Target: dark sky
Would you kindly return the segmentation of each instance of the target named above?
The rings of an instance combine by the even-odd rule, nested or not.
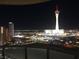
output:
[[[56,0],[52,0],[54,1],[45,2],[37,4],[29,5],[0,5],[0,25],[8,25],[8,22],[11,21],[15,23],[15,28],[18,29],[46,29],[55,28],[55,16],[54,12],[55,10],[55,6],[58,5],[59,7],[60,13],[59,18],[60,28],[69,29],[73,28],[74,29],[79,28],[79,5],[78,1],[74,0],[75,1],[60,0],[62,1]]]

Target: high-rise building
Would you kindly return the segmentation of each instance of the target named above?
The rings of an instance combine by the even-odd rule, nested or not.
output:
[[[6,44],[9,40],[9,35],[8,28],[7,28],[3,26],[1,26],[0,29],[0,45],[2,45]]]
[[[9,33],[10,37],[13,37],[14,35],[14,24],[11,22],[9,22]]]
[[[1,26],[0,29],[0,45],[3,45],[3,26]]]

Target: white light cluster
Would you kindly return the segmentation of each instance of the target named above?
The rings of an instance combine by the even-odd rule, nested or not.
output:
[[[22,38],[25,36],[22,35],[16,35],[12,37]]]
[[[45,30],[45,35],[53,36],[57,36],[64,35],[64,30],[62,29],[58,30]]]
[[[53,30],[45,30],[45,35],[51,35],[49,36],[53,35]]]
[[[62,29],[58,30],[53,30],[53,35],[63,35],[64,34],[64,30]]]

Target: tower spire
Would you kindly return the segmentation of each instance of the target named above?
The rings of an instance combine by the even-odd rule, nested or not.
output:
[[[58,5],[56,5],[56,10],[58,10]]]

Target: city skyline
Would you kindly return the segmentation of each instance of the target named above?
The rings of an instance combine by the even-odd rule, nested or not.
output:
[[[78,12],[79,8],[77,7],[79,7],[75,1],[56,1],[58,0],[55,1],[45,2],[37,4],[29,5],[16,5],[18,6],[14,5],[0,5],[0,18],[1,22],[0,20],[0,25],[6,25],[7,23],[7,26],[9,21],[14,23],[15,24],[15,28],[24,29],[49,29],[53,28],[54,30],[55,26],[55,13],[54,15],[55,7],[56,3],[59,7],[60,11],[61,12],[59,16],[59,20],[60,28],[68,29],[72,29],[72,28],[74,29],[79,28],[79,14],[78,16],[79,10]],[[74,6],[73,4],[74,2]]]

